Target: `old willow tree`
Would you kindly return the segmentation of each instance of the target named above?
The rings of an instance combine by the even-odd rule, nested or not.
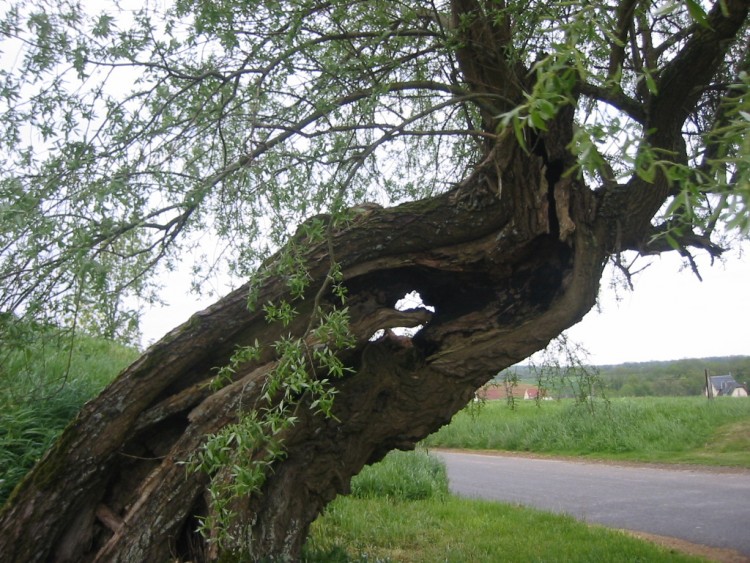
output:
[[[1,257],[3,335],[12,338],[16,319],[48,318],[61,325],[118,334],[130,294],[149,295],[158,283],[158,273],[180,261],[192,245],[208,241],[235,275],[251,280],[158,341],[83,410],[12,496],[0,515],[0,554],[12,561],[151,561],[298,557],[310,523],[360,469],[394,448],[407,449],[446,422],[492,374],[539,350],[593,307],[603,267],[624,252],[720,252],[728,235],[746,233],[750,169],[750,47],[747,36],[748,0],[680,1],[326,0],[176,0],[155,10],[138,5],[29,0],[5,8],[0,28],[3,35]],[[197,257],[194,269],[197,286],[211,265]],[[412,291],[420,295],[415,307],[396,306]]]

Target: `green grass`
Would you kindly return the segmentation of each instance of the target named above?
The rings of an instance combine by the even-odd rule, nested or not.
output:
[[[478,411],[463,411],[457,414],[451,423],[424,441],[427,447],[485,449],[540,453],[552,455],[581,456],[605,459],[750,467],[750,449],[747,444],[750,425],[750,400],[739,398],[724,398],[708,401],[704,398],[687,398],[659,398],[613,399],[610,403],[598,402],[593,412],[571,401],[544,401],[538,406],[534,401],[518,401],[513,411],[503,402],[488,403]]]
[[[403,500],[420,500],[434,498],[445,498],[449,493],[448,481],[444,463],[422,450],[412,452],[394,451],[388,454],[384,461],[368,467],[353,479],[351,486],[351,496],[355,498],[367,499],[376,498],[387,498]]]
[[[365,470],[353,482],[354,496],[337,498],[313,525],[303,561],[313,562],[384,561],[410,562],[523,561],[629,562],[640,561],[699,561],[683,554],[667,550],[616,531],[586,525],[570,517],[499,503],[455,498],[443,492],[447,484],[444,471],[433,471],[435,461],[420,452],[413,454],[389,454],[383,462]],[[404,484],[396,489],[405,491],[407,497],[412,497],[411,475],[431,475],[433,495],[416,500],[406,500],[394,494],[393,479]],[[356,498],[361,480],[372,483],[381,478],[388,479],[383,488],[368,486],[365,497]],[[381,490],[382,496],[372,493]]]
[[[0,506],[5,501],[16,484],[42,455],[87,400],[96,395],[120,370],[137,357],[138,351],[109,341],[79,336],[71,346],[64,341],[41,338],[24,351],[0,349]]]
[[[605,528],[591,527],[567,517],[504,504],[454,498],[449,494],[444,465],[424,452],[409,453],[393,452],[383,462],[363,471],[352,483],[352,495],[335,500],[313,526],[305,551],[305,562],[392,561],[404,562],[455,561],[693,561],[697,560]],[[544,403],[540,410],[531,403],[521,403],[515,412],[499,404],[487,405],[474,420],[466,411],[427,443],[452,447],[512,449],[571,455],[623,456],[697,460],[747,465],[750,435],[750,401],[727,401],[643,400],[615,400],[609,410],[598,408],[593,415],[569,403]],[[66,351],[32,346],[25,352],[0,350],[0,503],[5,499],[14,485],[40,456],[87,399],[91,398],[137,355],[137,351],[98,339],[82,338],[76,342],[72,357]]]

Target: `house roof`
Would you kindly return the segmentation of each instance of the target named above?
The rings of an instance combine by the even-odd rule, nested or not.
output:
[[[477,397],[484,400],[494,400],[507,399],[510,391],[514,398],[522,399],[526,391],[532,389],[537,390],[537,387],[529,384],[522,383],[506,386],[502,384],[494,383],[490,383],[477,390]]]
[[[715,376],[709,376],[710,383],[717,387],[719,387],[727,383],[736,383],[732,375],[719,375]]]
[[[709,380],[712,387],[717,390],[717,396],[726,395],[731,395],[733,391],[742,386],[737,383],[731,375],[720,375],[718,376],[709,376]]]

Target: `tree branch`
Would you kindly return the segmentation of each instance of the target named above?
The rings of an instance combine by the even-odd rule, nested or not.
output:
[[[612,44],[608,68],[607,80],[614,80],[622,68],[625,58],[625,48],[627,41],[628,31],[630,30],[638,0],[623,0],[619,5],[617,9],[617,23]]]
[[[721,256],[725,249],[712,242],[708,236],[695,233],[691,231],[680,233],[672,231],[669,224],[664,223],[653,228],[647,242],[643,246],[628,248],[631,250],[636,250],[643,255],[655,255],[671,251],[677,251],[682,255],[687,257],[689,254],[687,248],[698,248],[706,251],[714,258]],[[679,246],[675,247],[664,235],[669,233],[670,237]]]
[[[645,123],[647,116],[646,111],[643,105],[620,90],[610,89],[584,82],[580,82],[576,84],[575,93],[601,101],[625,113],[637,122],[641,124]]]
[[[682,131],[683,124],[695,107],[702,94],[724,62],[725,57],[733,41],[745,23],[750,3],[746,0],[727,0],[717,2],[708,14],[708,27],[696,26],[693,34],[671,61],[667,62],[657,80],[656,94],[650,97],[647,109],[647,118],[644,124],[645,137],[642,142],[644,148],[659,152],[660,158],[685,164],[687,160],[685,142]],[[616,237],[623,248],[641,248],[651,229],[650,221],[669,196],[672,184],[664,174],[659,172],[651,182],[637,176],[633,176],[622,194],[605,194],[605,198],[612,201],[606,205],[606,209],[616,209],[615,214],[618,227]],[[690,246],[701,242],[697,239],[690,237]],[[726,5],[727,15],[722,12]]]
[[[747,0],[727,0],[715,4],[708,15],[708,27],[698,26],[679,53],[664,68],[657,82],[658,93],[652,98],[649,110],[649,125],[657,130],[654,136],[655,145],[666,148],[672,148],[673,142],[671,138],[676,134],[698,100],[704,87],[709,83],[724,60],[731,43],[747,19],[749,3]],[[726,17],[722,7],[726,5]]]
[[[473,92],[493,94],[501,100],[500,104],[489,112],[483,111],[484,129],[493,130],[497,115],[514,107],[521,98],[523,87],[518,70],[509,64],[506,54],[511,42],[508,17],[500,17],[504,3],[496,3],[492,8],[484,8],[484,3],[477,0],[453,0],[451,4],[455,28],[458,32],[461,45],[456,51],[457,60],[465,81],[469,84]]]

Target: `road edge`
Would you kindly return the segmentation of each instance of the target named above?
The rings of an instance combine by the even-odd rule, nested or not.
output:
[[[743,468],[720,466],[708,466],[693,464],[674,464],[639,462],[594,459],[570,456],[547,455],[535,453],[497,450],[477,450],[462,448],[432,448],[424,448],[428,452],[451,452],[485,456],[534,459],[559,460],[584,464],[608,465],[689,471],[706,471],[720,473],[729,473],[750,474],[750,470]],[[641,531],[618,528],[611,528],[598,524],[589,524],[590,526],[615,530],[639,539],[658,545],[667,549],[702,558],[717,563],[750,563],[750,558],[738,551],[727,548],[722,548],[693,543],[683,539],[667,536],[662,536]]]

